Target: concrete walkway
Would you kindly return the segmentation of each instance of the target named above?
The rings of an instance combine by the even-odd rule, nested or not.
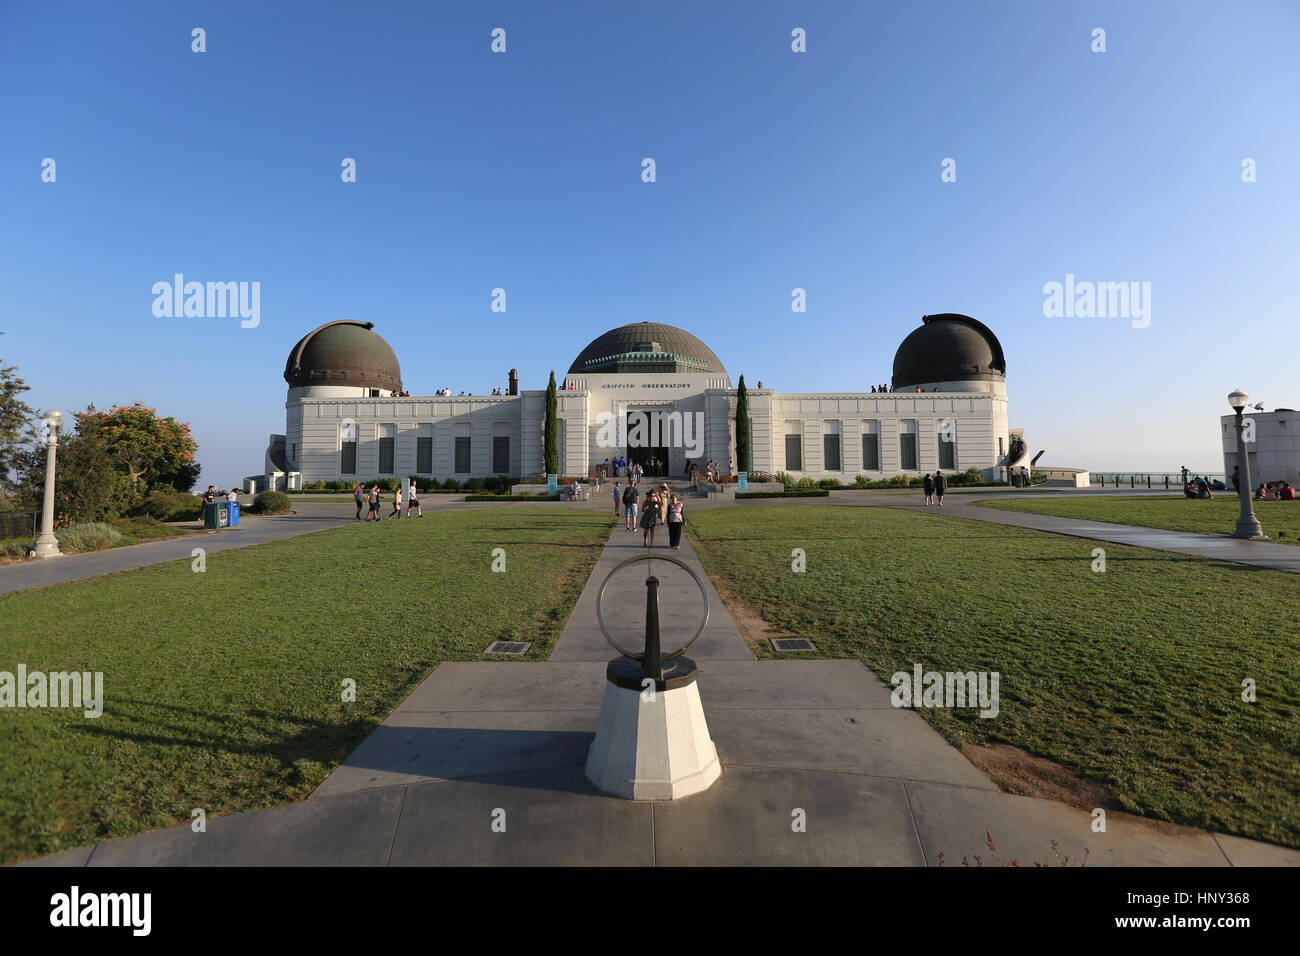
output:
[[[146,542],[136,545],[89,553],[67,555],[57,558],[0,565],[0,594],[134,569],[175,560],[190,560],[194,548],[203,548],[208,555],[227,550],[298,536],[355,522],[355,510],[317,505],[295,506],[296,514],[262,517],[241,515],[238,528]]]
[[[1264,541],[1251,541],[1222,536],[1156,529],[1113,523],[1004,510],[976,506],[973,502],[1003,495],[946,495],[943,507],[925,506],[919,494],[913,499],[879,503],[885,506],[914,511],[950,515],[1046,532],[1160,550],[1300,574],[1300,546]]]
[[[594,793],[582,770],[598,722],[608,650],[595,625],[594,594],[611,567],[640,549],[640,536],[615,529],[548,662],[444,662],[302,803],[208,820],[207,832],[195,834],[187,824],[43,858],[40,865],[936,865],[978,855],[994,866],[984,833],[990,830],[1006,862],[1058,864],[1052,841],[1071,862],[1093,865],[1300,865],[1300,852],[1111,812],[1104,833],[1093,833],[1089,810],[1002,792],[912,710],[892,707],[889,687],[856,660],[755,660],[722,602],[715,603],[708,630],[689,653],[700,663],[700,695],[725,773],[709,791],[675,802],[632,803]],[[699,595],[687,575],[658,561],[666,646],[698,619]],[[611,628],[637,650],[645,596],[643,568],[634,565],[610,584]],[[691,549],[674,553],[698,568]]]
[[[657,529],[655,549],[644,548],[642,531],[625,531],[620,523],[613,531],[549,659],[553,661],[608,661],[617,655],[600,632],[596,612],[596,595],[609,573],[621,562],[639,555],[668,555],[688,564],[707,588],[711,617],[703,633],[686,654],[698,662],[717,660],[755,660],[752,653],[703,568],[685,534],[679,551],[668,549],[666,528]],[[638,651],[643,648],[647,575],[652,574],[660,580],[658,589],[663,651],[675,651],[695,632],[703,615],[703,604],[698,587],[687,572],[667,561],[647,561],[628,567],[610,582],[603,601],[603,611],[608,628],[622,646]]]

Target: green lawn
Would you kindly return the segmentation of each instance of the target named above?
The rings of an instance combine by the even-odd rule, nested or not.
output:
[[[972,711],[921,709],[920,713],[953,744],[1006,742],[1040,754],[1107,784],[1129,811],[1300,848],[1300,576],[1106,543],[1106,571],[1092,571],[1094,542],[965,519],[879,508],[775,506],[696,510],[688,530],[710,575],[743,597],[780,631],[813,638],[824,657],[859,657],[884,680],[919,661],[927,670],[999,672],[1001,713],[985,720]],[[1242,702],[1242,680],[1256,681],[1258,703]],[[794,548],[806,549],[806,573],[790,570]]]
[[[1087,496],[1062,498],[1019,499],[974,502],[979,506],[1095,521],[1103,521],[1162,529],[1210,534],[1231,535],[1240,512],[1240,500],[1234,492],[1217,492],[1212,500],[1187,499],[1181,496]],[[1272,540],[1287,544],[1300,544],[1300,501],[1253,501],[1254,511],[1264,531]]]
[[[189,559],[66,585],[0,596],[0,670],[102,670],[106,702],[102,718],[86,719],[81,710],[0,709],[0,863],[189,820],[194,807],[213,815],[268,806],[305,797],[442,660],[478,660],[492,639],[534,641],[528,660],[547,657],[607,537],[613,518],[596,512],[512,509],[448,513],[339,529],[208,556],[205,573],[194,573]],[[493,548],[505,549],[506,572],[490,571]],[[356,680],[356,703],[341,700],[343,679]]]

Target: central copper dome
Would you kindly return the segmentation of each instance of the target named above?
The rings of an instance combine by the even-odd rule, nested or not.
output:
[[[664,373],[713,373],[725,375],[725,368],[715,354],[701,340],[681,329],[670,325],[646,321],[622,326],[608,331],[591,342],[575,359],[569,370],[569,374],[660,372]]]

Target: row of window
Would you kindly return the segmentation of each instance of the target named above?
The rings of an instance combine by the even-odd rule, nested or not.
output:
[[[841,448],[841,436],[837,434],[824,434],[823,439],[823,471],[842,471]],[[881,469],[880,458],[880,435],[872,433],[862,433],[863,471],[877,471]],[[899,434],[900,467],[902,471],[918,471],[916,434]],[[785,437],[785,469],[791,471],[802,471],[802,435],[788,433]],[[955,442],[948,440],[941,433],[938,437],[939,469],[956,470]]]
[[[453,474],[471,474],[472,451],[471,436],[459,436],[454,438],[454,453]],[[493,474],[510,474],[510,436],[494,436],[492,440]],[[416,437],[416,473],[426,475],[433,474],[433,437]],[[378,472],[381,476],[395,474],[395,437],[385,437],[378,440],[379,459]],[[341,449],[340,474],[355,475],[357,471],[357,442],[343,442]]]

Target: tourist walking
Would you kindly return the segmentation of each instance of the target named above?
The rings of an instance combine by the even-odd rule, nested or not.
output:
[[[931,474],[926,473],[923,483],[924,497],[924,505],[929,506],[932,502],[935,490],[935,483]]]
[[[947,479],[943,476],[941,472],[936,471],[934,475],[934,492],[938,506],[943,507],[943,499],[947,485]]]
[[[406,516],[410,517],[412,508],[415,509],[417,517],[422,517],[422,509],[417,496],[417,485],[413,480],[410,489],[410,495],[407,506]]]
[[[625,530],[630,532],[634,530],[637,518],[637,506],[639,493],[634,482],[630,482],[623,492],[623,498],[625,525]]]
[[[613,486],[613,507],[616,520],[620,517],[620,511],[622,491],[619,482],[615,482]]]
[[[658,493],[659,503],[659,515],[660,523],[666,523],[670,494],[668,483],[662,483]]]
[[[362,520],[362,508],[365,501],[365,492],[362,483],[357,483],[354,489],[354,496],[356,507],[356,520]]]
[[[684,510],[683,503],[674,493],[670,498],[667,510],[667,525],[669,533],[669,545],[674,550],[680,550],[681,535],[684,524]]]
[[[659,501],[657,492],[652,489],[648,492],[640,521],[640,525],[643,530],[643,543],[645,547],[653,547],[655,530],[659,523]]]
[[[378,484],[375,484],[371,490],[369,498],[369,506],[366,521],[373,520],[380,521],[380,490]]]
[[[402,500],[401,486],[399,485],[394,489],[393,498],[393,512],[388,516],[390,519],[394,517],[401,518]]]

